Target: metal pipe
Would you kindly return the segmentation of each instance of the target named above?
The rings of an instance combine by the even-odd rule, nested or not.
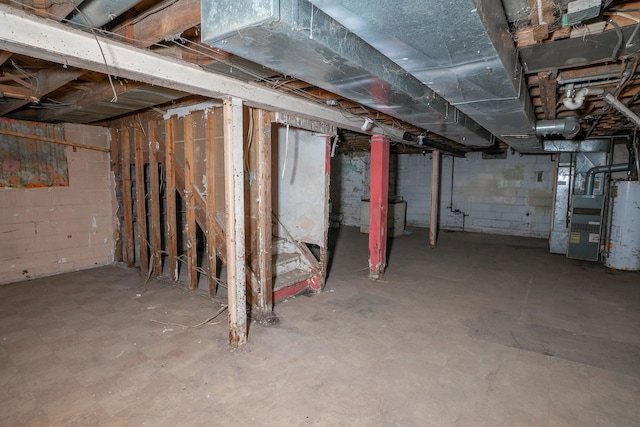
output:
[[[611,93],[607,93],[602,97],[605,101],[614,107],[624,115],[630,120],[637,126],[640,126],[640,117],[639,117],[625,105],[621,102],[613,95]]]
[[[535,131],[538,136],[546,136],[556,134],[560,134],[566,138],[571,139],[579,133],[580,129],[580,125],[578,119],[572,116],[561,119],[551,120],[541,120],[536,123]]]
[[[597,166],[589,169],[586,175],[585,188],[585,195],[593,195],[595,176],[597,174],[605,172],[611,173],[616,172],[621,172],[629,170],[629,164],[615,164],[611,165],[607,165]]]

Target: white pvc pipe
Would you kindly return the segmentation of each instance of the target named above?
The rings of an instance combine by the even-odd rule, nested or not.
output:
[[[601,88],[582,88],[573,95],[573,97],[565,96],[563,101],[563,105],[570,110],[576,110],[581,108],[587,95],[600,95],[605,91]]]

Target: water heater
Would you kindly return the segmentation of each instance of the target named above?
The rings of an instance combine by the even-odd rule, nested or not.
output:
[[[617,181],[612,184],[610,196],[611,204],[610,231],[609,240],[607,245],[608,253],[606,258],[605,265],[613,269],[628,270],[640,270],[640,181]]]

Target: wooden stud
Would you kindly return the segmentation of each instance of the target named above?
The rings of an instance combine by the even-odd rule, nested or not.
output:
[[[547,72],[540,72],[538,76],[541,103],[544,113],[545,119],[556,119],[557,90],[557,81],[551,73]]]
[[[184,192],[185,196],[186,214],[185,232],[187,249],[188,287],[193,290],[197,288],[197,259],[196,216],[195,212],[196,206],[194,193],[195,189],[193,184],[194,180],[194,163],[195,159],[194,148],[193,125],[193,116],[190,114],[185,117],[184,124],[184,152],[185,174],[185,188]]]
[[[440,183],[439,184],[440,172],[440,150],[432,150],[432,166],[431,189],[431,202],[430,221],[429,234],[430,238],[429,243],[431,248],[435,248],[437,240],[438,213],[439,209],[439,198],[438,198]]]
[[[76,148],[80,148],[103,152],[110,153],[111,149],[97,146],[93,146],[79,143],[70,142],[54,138],[47,137],[16,132],[4,129],[0,129],[0,134],[19,137],[27,139],[49,142],[62,145],[70,146]]]
[[[258,126],[257,132],[255,136],[257,145],[257,172],[256,180],[258,187],[257,209],[258,217],[257,231],[258,237],[257,253],[258,257],[258,275],[260,287],[258,297],[254,299],[254,307],[260,316],[265,317],[271,316],[273,309],[272,249],[272,214],[271,191],[271,148],[272,140],[271,131],[274,118],[272,113],[259,109],[254,111],[254,121]]]
[[[215,164],[215,118],[214,111],[212,110],[206,114],[206,173],[207,185],[206,208],[206,230],[205,230],[207,246],[208,266],[208,293],[210,297],[215,296],[217,291],[217,253],[216,249],[217,245],[216,240],[217,237],[215,232],[216,226],[216,203],[215,199],[216,191]]]
[[[120,168],[120,142],[119,142],[117,129],[113,127],[109,129],[110,133],[111,142],[110,146],[111,170],[114,176],[115,187],[116,196],[118,193],[118,189],[123,192]],[[120,216],[118,213],[118,220],[116,224],[116,229],[114,234],[115,246],[115,262],[123,262],[123,243]],[[120,204],[121,200],[116,201]],[[122,207],[118,210],[121,211]]]
[[[136,215],[138,241],[140,258],[139,263],[142,274],[147,274],[149,267],[149,252],[147,234],[146,200],[145,193],[145,175],[144,171],[145,165],[145,161],[143,149],[143,135],[141,129],[134,127],[135,151],[135,164],[136,186],[136,194],[137,216]]]
[[[133,210],[132,191],[131,168],[131,161],[130,138],[129,128],[123,125],[121,135],[121,154],[122,168],[124,224],[127,262],[128,267],[132,268],[135,264],[135,248],[133,226]]]
[[[225,98],[223,102],[224,134],[225,188],[226,232],[229,324],[229,343],[240,346],[246,343],[247,334],[245,248],[244,198],[243,131],[243,108],[242,101],[238,98]]]
[[[176,213],[177,209],[176,194],[175,165],[174,153],[175,137],[174,131],[175,123],[175,117],[172,117],[165,121],[166,147],[165,153],[166,179],[167,217],[167,238],[169,270],[169,276],[172,281],[178,281],[177,251],[177,224]]]
[[[150,240],[154,263],[151,267],[153,270],[153,276],[158,277],[162,275],[161,228],[162,230],[160,210],[160,183],[158,167],[158,155],[159,143],[156,129],[158,125],[158,121],[148,120],[149,151],[149,201],[151,217],[151,238]]]

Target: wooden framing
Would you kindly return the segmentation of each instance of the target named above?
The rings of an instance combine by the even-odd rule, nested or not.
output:
[[[193,125],[193,116],[190,114],[184,118],[184,137],[185,187],[184,191],[186,208],[186,221],[184,229],[186,237],[187,252],[188,282],[189,289],[196,289],[198,285],[197,280],[197,261],[196,212],[195,214],[196,204],[194,192],[194,163],[195,159],[194,148]]]
[[[165,121],[165,154],[167,213],[167,246],[169,269],[169,276],[172,281],[178,281],[177,251],[177,226],[176,213],[177,209],[176,196],[175,167],[174,151],[175,139],[174,128],[176,118],[172,117]]]
[[[256,180],[258,187],[257,208],[258,212],[257,225],[258,242],[257,247],[257,255],[258,259],[257,268],[260,287],[258,296],[252,300],[254,312],[263,317],[272,315],[273,305],[272,251],[272,213],[271,190],[271,148],[272,140],[271,131],[274,114],[260,109],[253,111],[254,117],[253,122],[257,124],[256,142],[257,146],[257,166]]]
[[[111,141],[110,146],[111,151],[110,156],[112,173],[114,174],[114,179],[116,187],[116,194],[117,192],[117,188],[123,189],[121,179],[119,157],[120,159],[119,152],[120,142],[119,142],[116,128],[111,128],[109,129]],[[114,234],[115,248],[115,252],[114,256],[116,262],[123,262],[123,242],[121,228],[122,225],[120,221],[121,215],[117,214],[118,219],[116,223],[116,230]],[[122,206],[118,206],[122,209]]]
[[[112,151],[108,148],[94,146],[78,143],[70,142],[63,140],[41,136],[22,133],[20,132],[16,132],[4,129],[0,129],[0,134],[1,134],[34,140],[49,142],[73,147],[109,153]]]
[[[123,125],[121,135],[121,148],[122,176],[124,227],[126,247],[127,267],[134,267],[135,263],[135,247],[133,227],[133,212],[132,191],[131,168],[131,161],[130,137],[129,128]]]
[[[558,87],[556,77],[547,72],[538,73],[538,75],[541,105],[544,113],[544,118],[548,120],[556,118],[557,90],[557,85]]]
[[[154,277],[159,277],[162,273],[161,230],[160,197],[158,162],[158,149],[159,143],[157,135],[157,130],[158,122],[149,119],[148,125],[149,153],[148,151],[149,167],[149,200],[151,219],[151,224],[150,228],[151,236],[150,240],[153,257],[153,265],[151,266]]]
[[[225,98],[223,102],[224,134],[225,190],[226,234],[229,324],[229,343],[240,346],[245,344],[247,339],[246,282],[244,203],[244,170],[243,153],[244,149],[243,136],[243,110],[242,101],[238,98]]]
[[[208,263],[208,293],[211,298],[217,294],[217,266],[216,235],[215,231],[216,223],[216,202],[215,198],[216,190],[215,165],[215,117],[213,109],[206,114],[206,167],[207,185],[206,208],[206,228],[205,232],[206,236]]]
[[[142,274],[147,274],[149,267],[149,252],[147,230],[145,187],[145,172],[144,174],[145,161],[143,147],[143,137],[142,130],[137,127],[134,128],[135,150],[135,162],[136,184],[136,196],[137,214],[136,218],[137,224],[137,232],[140,258],[139,263]]]

